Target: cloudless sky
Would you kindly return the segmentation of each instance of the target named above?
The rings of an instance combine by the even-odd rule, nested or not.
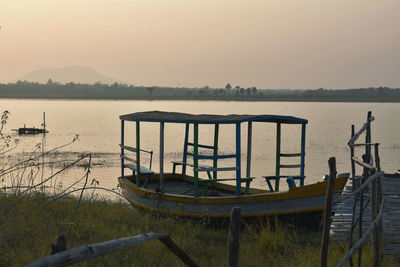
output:
[[[315,88],[354,88],[376,86],[400,87],[400,0],[186,0],[0,0],[0,83],[5,83],[18,78],[33,70],[77,65],[90,67],[103,74],[137,85],[224,87],[227,82],[234,86],[280,89]]]

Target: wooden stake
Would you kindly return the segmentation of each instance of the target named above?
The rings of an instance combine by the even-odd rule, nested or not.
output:
[[[336,177],[336,161],[335,157],[331,157],[328,162],[330,171],[330,175],[327,192],[326,194],[324,214],[323,225],[323,232],[321,250],[321,267],[327,267],[328,252],[329,238],[329,234],[331,221],[332,205],[332,201],[334,193],[334,189]]]
[[[234,207],[231,212],[231,216],[229,226],[229,235],[228,239],[229,253],[229,267],[235,267],[239,266],[239,258],[240,236],[240,224],[241,208],[237,207]]]

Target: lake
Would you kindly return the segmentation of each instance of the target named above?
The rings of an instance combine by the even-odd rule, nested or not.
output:
[[[142,101],[54,100],[31,100],[1,99],[1,111],[8,110],[11,114],[5,132],[9,132],[26,124],[27,127],[40,127],[43,121],[42,112],[46,112],[46,122],[49,132],[44,139],[44,149],[48,150],[71,141],[75,135],[79,134],[79,141],[59,150],[63,153],[76,156],[83,152],[93,152],[98,163],[90,175],[90,179],[96,179],[103,187],[112,188],[117,185],[117,178],[120,173],[119,162],[120,124],[119,115],[123,114],[153,110],[183,112],[199,114],[265,114],[288,115],[308,119],[306,145],[306,183],[312,183],[321,179],[323,175],[329,173],[327,160],[332,156],[336,156],[338,173],[350,171],[350,156],[347,142],[350,136],[351,124],[355,124],[357,131],[366,120],[367,111],[371,111],[376,119],[372,125],[372,141],[380,143],[381,166],[386,173],[393,173],[400,168],[400,103],[329,103],[307,102],[245,102],[223,101]],[[275,124],[253,123],[253,151],[252,176],[273,175],[275,163]],[[172,167],[170,161],[181,159],[183,147],[184,126],[167,124],[165,131],[165,171],[170,171]],[[153,170],[158,170],[159,123],[143,123],[141,129],[141,148],[154,150]],[[300,152],[300,126],[282,125],[282,152],[292,153]],[[220,133],[220,153],[232,153],[234,149],[234,127],[221,126]],[[19,147],[8,154],[16,156],[32,151],[37,143],[42,142],[42,136],[19,136],[14,133],[20,140]],[[200,126],[200,143],[212,145],[213,127]],[[128,122],[126,128],[127,144],[134,146],[134,123]],[[78,177],[77,170],[65,173],[62,180],[65,185]],[[242,126],[242,155],[244,159],[247,132],[246,123]],[[261,179],[255,181],[255,186],[264,188],[265,184]],[[144,155],[145,165],[149,161]],[[242,170],[245,173],[244,160]],[[361,157],[362,149],[357,154]]]

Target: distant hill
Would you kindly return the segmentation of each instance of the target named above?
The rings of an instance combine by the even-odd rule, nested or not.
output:
[[[90,68],[81,66],[69,66],[67,67],[47,69],[41,69],[35,70],[16,80],[33,82],[46,83],[50,78],[53,82],[57,82],[65,84],[70,82],[86,84],[92,84],[98,82],[106,84],[121,83],[125,83],[123,81],[109,77],[103,75]]]

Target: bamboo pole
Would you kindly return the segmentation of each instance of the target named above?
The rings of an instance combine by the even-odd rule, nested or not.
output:
[[[321,250],[321,262],[320,267],[327,267],[328,252],[329,238],[329,234],[331,221],[332,205],[332,201],[334,193],[334,189],[336,177],[336,161],[335,157],[331,157],[328,162],[330,171],[330,176],[325,201],[324,215],[323,222],[323,230]]]
[[[229,254],[229,267],[235,267],[239,266],[239,258],[240,236],[240,224],[241,208],[237,207],[236,207],[232,209],[231,214],[229,226],[228,242]]]

